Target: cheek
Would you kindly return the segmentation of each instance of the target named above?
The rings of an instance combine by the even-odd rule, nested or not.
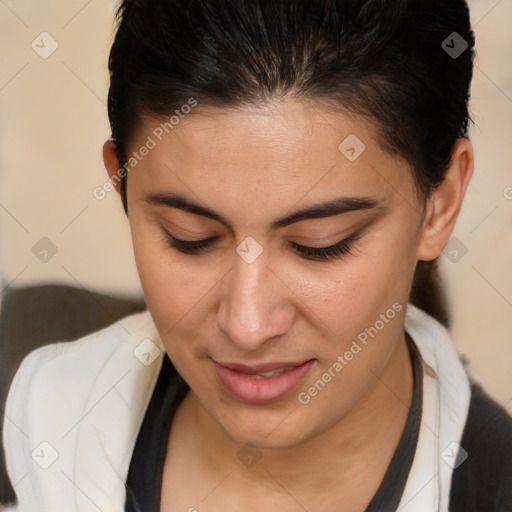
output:
[[[194,383],[195,388],[209,384],[195,370],[198,358],[204,357],[205,349],[202,342],[205,338],[199,330],[205,325],[203,301],[212,287],[211,282],[215,282],[195,270],[180,264],[169,249],[165,249],[165,243],[157,244],[146,243],[141,239],[134,249],[137,267],[146,302],[160,337],[173,364],[186,381]]]
[[[327,338],[346,338],[376,319],[397,301],[401,302],[406,300],[409,283],[409,271],[404,257],[400,254],[395,255],[387,253],[384,258],[377,255],[386,253],[383,248],[375,251],[375,256],[370,255],[358,256],[334,266],[327,267],[324,272],[288,274],[289,280],[295,283],[293,290],[316,316],[315,324],[324,323]]]
[[[365,245],[364,252],[332,267],[326,266],[326,272],[309,274],[309,280],[302,275],[300,280],[295,276],[299,293],[303,301],[314,314],[309,317],[311,322],[317,329],[317,341],[318,357],[322,358],[322,364],[328,367],[340,356],[350,349],[354,340],[359,343],[361,350],[354,348],[358,353],[336,381],[343,387],[343,382],[358,382],[372,377],[369,368],[377,372],[392,351],[396,341],[401,334],[403,315],[407,304],[409,289],[415,264],[413,243],[403,236],[381,237]],[[308,283],[299,288],[298,282]]]
[[[325,337],[316,338],[316,352],[320,365],[316,376],[301,391],[307,394],[311,391],[315,393],[317,379],[329,379],[329,385],[314,398],[315,407],[325,410],[325,423],[338,421],[341,416],[350,410],[376,380],[376,376],[381,374],[394,349],[401,334],[407,296],[407,288],[390,269],[387,261],[381,259],[375,263],[369,261],[351,265],[349,270],[338,272],[331,282],[331,287],[319,286],[318,290],[323,289],[324,296],[321,300],[312,293],[310,304],[315,304],[319,319],[315,322],[318,327],[326,332]],[[325,331],[324,325],[329,326],[329,331]]]
[[[215,280],[209,279],[196,265],[192,270],[190,265],[184,265],[181,258],[177,257],[175,251],[167,246],[162,234],[150,228],[141,228],[134,222],[132,226],[132,236],[134,255],[138,273],[146,302],[160,334],[167,333],[172,329],[174,333],[186,325],[190,325],[200,310],[200,302],[207,294]]]
[[[391,222],[376,235],[367,246],[364,254],[354,260],[353,272],[349,280],[349,285],[353,291],[351,298],[353,311],[361,310],[377,316],[382,313],[396,301],[402,302],[407,301],[410,286],[416,263],[415,254],[416,240],[411,227],[398,220]]]

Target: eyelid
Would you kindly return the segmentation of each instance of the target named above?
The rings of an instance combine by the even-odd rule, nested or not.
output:
[[[178,244],[181,244],[185,246],[189,245],[190,246],[202,244],[211,244],[219,238],[218,236],[212,236],[207,238],[196,240],[186,240],[180,239],[174,236],[164,228],[164,232],[167,237]]]
[[[357,240],[362,234],[363,228],[355,231],[349,235],[344,237],[329,245],[319,246],[312,246],[305,244],[299,244],[295,242],[288,242],[295,246],[304,247],[314,250],[316,249],[321,250],[327,250],[332,249],[339,245],[343,243],[350,243]]]
[[[165,219],[164,221],[159,223],[164,231],[170,235],[170,231],[167,228],[171,229],[172,231],[177,232],[181,234],[186,237],[192,237],[196,236],[200,237],[203,230],[203,228],[196,229],[189,227],[184,227],[181,225],[176,224]],[[197,240],[190,240],[192,242],[196,241],[200,241],[201,239]],[[185,242],[189,240],[184,240],[183,240]]]

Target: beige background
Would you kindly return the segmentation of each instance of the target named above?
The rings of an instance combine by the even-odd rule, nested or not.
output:
[[[0,266],[4,282],[17,286],[46,282],[62,282],[98,291],[141,296],[127,223],[117,196],[112,192],[102,201],[95,199],[91,192],[107,179],[101,156],[101,145],[110,134],[106,108],[108,82],[107,57],[112,40],[114,2],[105,0],[56,1],[0,0],[0,213]],[[470,4],[477,41],[477,55],[471,111],[477,126],[471,131],[476,153],[476,170],[454,235],[467,247],[468,252],[456,263],[442,256],[442,269],[453,310],[454,322],[453,335],[458,345],[469,357],[473,374],[512,414],[512,168],[509,155],[512,144],[512,35],[508,25],[512,15],[512,2],[508,0],[473,0]],[[44,60],[30,46],[45,30],[58,42],[58,49]],[[43,237],[48,237],[59,250],[49,262],[43,264],[32,254],[32,247]]]

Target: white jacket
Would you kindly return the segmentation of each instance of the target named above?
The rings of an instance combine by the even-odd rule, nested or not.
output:
[[[19,505],[3,510],[21,512],[123,512],[125,499],[125,484],[136,438],[160,371],[164,349],[149,312],[145,311],[125,318],[106,328],[73,342],[61,342],[44,346],[30,353],[23,361],[12,383],[7,400],[3,434],[8,474],[18,497]],[[467,416],[471,392],[469,379],[447,330],[434,319],[409,303],[406,314],[405,329],[413,339],[422,357],[424,373],[422,422],[414,460],[398,511],[403,512],[448,512],[452,472]]]

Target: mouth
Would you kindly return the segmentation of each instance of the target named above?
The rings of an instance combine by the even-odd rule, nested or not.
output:
[[[233,397],[246,403],[267,403],[283,398],[293,390],[312,368],[316,360],[311,359],[295,362],[275,362],[252,366],[235,363],[220,363],[213,361],[221,386]]]

